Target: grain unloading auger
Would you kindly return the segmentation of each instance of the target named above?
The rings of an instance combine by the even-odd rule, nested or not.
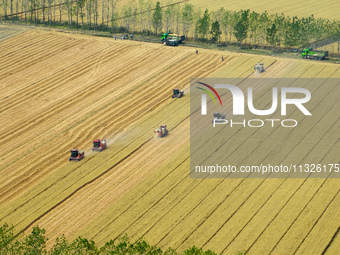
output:
[[[102,152],[101,151],[106,149],[106,140],[97,139],[93,141],[93,146],[92,151],[98,151]]]
[[[79,152],[78,149],[72,149],[71,152],[71,157],[69,157],[69,161],[79,161],[83,159],[84,157],[84,151],[80,150]]]
[[[168,134],[167,125],[161,125],[160,127],[155,130],[154,129],[154,133],[156,133],[158,137],[163,137],[167,135]]]

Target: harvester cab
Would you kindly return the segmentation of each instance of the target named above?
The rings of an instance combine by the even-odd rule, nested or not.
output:
[[[256,66],[255,64],[254,68],[257,73],[261,73],[265,71],[264,66],[264,64],[262,63],[256,63]]]
[[[184,91],[179,90],[178,88],[174,88],[173,91],[172,99],[173,98],[180,98],[184,96]]]
[[[168,134],[167,125],[161,125],[160,127],[155,130],[154,129],[154,133],[156,133],[158,137],[163,137],[167,135]]]
[[[97,139],[93,141],[93,146],[92,151],[101,151],[106,149],[106,141],[104,140]]]
[[[69,157],[69,161],[79,161],[84,158],[84,151],[80,150],[79,152],[78,149],[72,149],[71,152],[71,157]]]

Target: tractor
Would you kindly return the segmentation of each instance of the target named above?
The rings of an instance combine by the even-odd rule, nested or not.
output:
[[[106,140],[103,140],[97,139],[93,141],[93,146],[92,151],[98,151],[100,152],[106,149]]]
[[[254,68],[257,73],[261,73],[265,71],[263,63],[256,63],[256,66],[255,64]]]
[[[69,157],[69,161],[79,161],[83,159],[84,157],[84,151],[80,150],[79,152],[78,149],[72,149],[71,152],[71,157]]]
[[[184,96],[184,91],[179,90],[178,88],[174,88],[173,91],[172,99],[173,98],[180,98]]]
[[[161,137],[159,138],[166,136],[168,134],[167,125],[161,125],[160,127],[155,130],[154,129],[154,133],[157,133],[158,137]]]
[[[213,118],[212,123],[214,123],[214,121],[217,122],[224,120],[225,120],[226,117],[227,116],[218,112],[217,112],[213,114]]]

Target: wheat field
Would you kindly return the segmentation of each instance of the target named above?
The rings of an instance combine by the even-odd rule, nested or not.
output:
[[[190,158],[190,100],[189,89],[190,77],[228,77],[241,78],[256,77],[253,67],[256,62],[263,62],[267,68],[261,78],[340,78],[340,67],[334,64],[305,60],[268,57],[211,50],[200,50],[197,56],[191,47],[168,47],[155,44],[35,30],[28,30],[11,36],[0,42],[0,57],[7,60],[0,63],[0,120],[2,124],[0,128],[1,163],[0,168],[0,223],[13,224],[17,232],[28,232],[36,225],[46,229],[49,240],[48,245],[63,234],[71,239],[80,235],[91,239],[101,245],[126,233],[134,240],[143,236],[152,244],[165,248],[170,247],[181,251],[193,245],[212,250],[219,254],[234,254],[245,249],[251,254],[337,254],[339,247],[339,210],[340,199],[338,179],[192,179],[189,172]],[[339,86],[331,83],[315,89],[315,94],[325,98],[322,107],[313,109],[318,121],[306,125],[306,135],[297,134],[290,138],[290,147],[270,147],[270,140],[288,139],[284,134],[276,137],[275,130],[267,134],[261,145],[263,155],[278,158],[299,159],[299,146],[310,146],[306,160],[339,162],[340,143],[338,137],[339,123]],[[242,135],[234,137],[235,141],[243,140],[240,150],[259,147],[250,137],[252,132],[240,131]],[[260,163],[265,159],[249,155],[244,158],[232,145],[228,153],[242,162]],[[100,153],[91,153],[92,139],[105,138],[108,142],[108,149]],[[85,150],[85,158],[78,162],[67,162],[72,147]],[[169,136],[156,140],[152,131],[161,124],[168,124]],[[173,87],[184,89],[186,96],[176,100],[171,97]],[[322,119],[329,119],[330,127],[322,124]]]

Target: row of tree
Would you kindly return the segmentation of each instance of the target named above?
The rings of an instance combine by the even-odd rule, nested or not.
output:
[[[128,32],[153,33],[157,35],[159,31],[171,31],[177,33],[182,33],[191,38],[214,42],[222,42],[229,43],[238,42],[239,44],[246,43],[250,45],[267,45],[283,47],[299,47],[311,45],[317,47],[319,43],[326,39],[333,38],[338,41],[340,33],[340,21],[331,21],[321,18],[317,18],[312,15],[306,18],[290,17],[283,14],[273,14],[252,12],[248,10],[233,11],[222,8],[216,11],[211,12],[207,10],[203,11],[189,3],[177,4],[172,4],[161,6],[159,2],[154,5],[151,0],[136,0],[117,8],[117,0],[80,0],[2,0],[3,11],[6,19],[14,19],[13,12],[20,13],[15,18],[25,22],[63,25],[63,15],[66,11],[67,23],[71,29],[72,25],[84,29],[109,29],[113,31]],[[6,14],[9,5],[11,14]]]
[[[144,240],[139,240],[135,242],[130,242],[128,237],[126,235],[120,238],[116,241],[108,241],[105,245],[100,248],[97,247],[94,241],[79,237],[70,243],[64,236],[56,239],[55,243],[51,249],[47,250],[46,245],[47,239],[45,235],[45,230],[38,227],[34,227],[30,235],[15,237],[13,227],[9,227],[6,223],[0,229],[0,254],[32,254],[36,255],[47,254],[51,254],[55,255],[60,254],[85,254],[89,255],[94,254],[131,254],[174,255],[178,254],[174,249],[170,248],[164,251],[158,247],[151,245]],[[203,251],[203,249],[195,246],[189,248],[182,253],[184,255],[215,255],[217,254],[209,250]],[[238,254],[246,254],[241,252]]]

